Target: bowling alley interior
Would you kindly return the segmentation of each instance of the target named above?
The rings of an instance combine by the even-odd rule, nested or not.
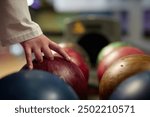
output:
[[[0,95],[0,99],[17,100],[27,99],[40,100],[115,100],[150,100],[150,22],[150,4],[149,0],[27,0],[29,10],[32,20],[39,25],[44,35],[45,35],[51,40],[57,43],[67,54],[70,57],[71,61],[67,61],[60,55],[52,50],[54,58],[54,60],[50,60],[43,56],[43,62],[36,61],[33,53],[32,60],[34,68],[29,71],[24,50],[20,43],[16,43],[8,46],[0,46],[0,91],[2,92]]]

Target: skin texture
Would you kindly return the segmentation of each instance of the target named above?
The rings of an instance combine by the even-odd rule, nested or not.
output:
[[[66,52],[56,43],[50,40],[49,38],[42,34],[42,35],[39,36],[26,41],[20,43],[22,46],[24,50],[26,58],[27,64],[29,68],[29,69],[33,69],[32,57],[32,53],[34,54],[37,61],[39,62],[43,62],[43,53],[45,57],[51,60],[55,59],[54,58],[53,53],[52,55],[52,50],[56,52],[66,59],[66,60],[70,61],[70,58]]]

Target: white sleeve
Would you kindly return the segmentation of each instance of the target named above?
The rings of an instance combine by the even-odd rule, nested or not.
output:
[[[33,38],[42,34],[41,27],[40,29],[39,25],[32,21],[31,18],[27,4],[27,0],[0,0],[0,45],[2,45],[4,46],[16,43],[19,43],[26,40]]]

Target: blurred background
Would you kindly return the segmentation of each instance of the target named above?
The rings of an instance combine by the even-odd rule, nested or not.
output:
[[[84,48],[89,56],[92,66],[95,66],[95,63],[98,52],[106,45],[111,42],[116,41],[123,41],[131,44],[143,50],[148,53],[150,53],[150,4],[149,0],[28,0],[29,9],[33,20],[39,24],[42,29],[44,34],[54,41],[58,43],[68,41],[75,43],[77,43]],[[17,71],[26,63],[23,50],[19,44],[15,44],[8,47],[0,47],[0,77],[4,76],[13,72]]]

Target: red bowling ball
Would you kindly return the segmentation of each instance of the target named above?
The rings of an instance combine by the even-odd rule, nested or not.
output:
[[[81,70],[72,62],[67,61],[63,58],[58,56],[56,56],[55,55],[54,60],[50,60],[46,58],[45,57],[42,63],[40,63],[35,60],[33,60],[33,63],[34,69],[42,70],[47,71],[54,74],[58,76],[64,80],[66,82],[73,88],[80,98],[81,99],[86,99],[87,97],[87,85],[88,85],[87,81],[84,76]],[[22,70],[26,68],[27,67],[23,67],[23,69]]]
[[[114,51],[108,55],[104,57],[104,59],[99,63],[97,71],[98,78],[100,81],[105,71],[114,63],[121,58],[129,55],[138,54],[143,54],[145,53],[141,50],[137,48],[133,47],[125,46],[126,47],[122,47]]]
[[[72,62],[74,62],[81,70],[88,82],[89,76],[89,67],[84,59],[80,54],[80,53],[75,50],[71,48],[64,48],[64,49],[71,58]]]
[[[84,48],[82,48],[79,44],[72,42],[70,42],[66,41],[68,42],[63,42],[59,43],[59,46],[63,48],[70,48],[74,50],[80,54],[83,58],[84,60],[88,65],[89,66],[91,66],[88,54],[87,53]]]

